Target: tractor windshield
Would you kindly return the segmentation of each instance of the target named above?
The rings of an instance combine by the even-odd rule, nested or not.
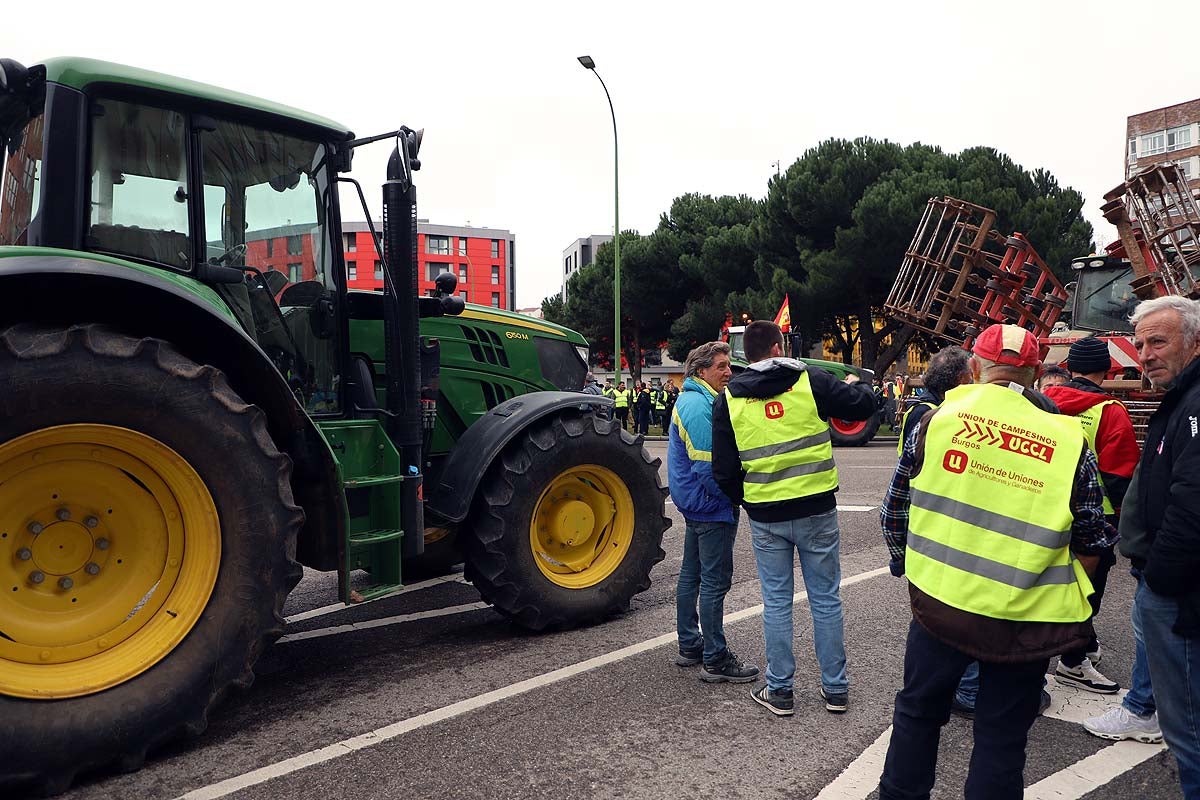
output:
[[[37,213],[39,203],[42,154],[42,135],[44,114],[38,113],[19,130],[14,131],[8,150],[0,143],[0,245],[18,245],[27,243],[27,231],[31,221]]]
[[[1132,271],[1125,262],[1119,265],[1099,267],[1085,267],[1078,271],[1074,298],[1072,328],[1102,332],[1133,330],[1127,318],[1139,301],[1129,284],[1133,277]]]

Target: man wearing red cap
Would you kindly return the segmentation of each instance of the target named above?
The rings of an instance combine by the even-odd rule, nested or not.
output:
[[[980,661],[980,689],[975,708],[975,743],[965,789],[965,798],[1022,798],[1026,737],[1038,713],[1043,679],[1051,656],[1086,645],[1092,632],[1089,572],[1117,534],[1105,521],[1095,456],[1088,448],[1077,419],[1043,411],[1031,389],[1041,366],[1036,338],[1013,325],[992,325],[977,338],[970,363],[974,383],[949,390],[942,405],[921,421],[906,445],[886,495],[881,518],[891,557],[908,577],[913,617],[907,639],[903,687],[896,697],[893,732],[880,785],[880,800],[927,798],[933,786],[941,727],[948,721],[958,679],[972,659]]]

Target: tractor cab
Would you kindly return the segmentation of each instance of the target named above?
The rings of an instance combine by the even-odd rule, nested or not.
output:
[[[1072,329],[1105,332],[1133,332],[1128,318],[1139,301],[1131,285],[1135,277],[1128,261],[1108,255],[1095,255],[1074,259],[1071,264],[1076,276],[1072,301]]]

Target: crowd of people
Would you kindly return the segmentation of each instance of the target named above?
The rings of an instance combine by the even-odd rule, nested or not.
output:
[[[659,385],[637,380],[629,388],[624,380],[614,386],[611,379],[602,387],[593,374],[589,372],[585,378],[583,393],[604,396],[613,401],[612,406],[604,408],[604,413],[617,420],[623,429],[648,436],[652,425],[665,434],[681,390],[669,379]]]
[[[993,324],[976,339],[971,351],[950,347],[932,357],[918,401],[893,418],[900,433],[898,461],[879,514],[892,574],[907,579],[912,618],[907,632],[903,681],[895,700],[892,734],[879,787],[880,800],[927,798],[933,786],[941,727],[955,714],[972,718],[975,743],[964,790],[967,798],[1021,798],[1028,731],[1051,700],[1044,686],[1052,658],[1054,681],[1092,693],[1117,694],[1120,684],[1099,671],[1103,650],[1094,626],[1119,549],[1137,583],[1130,622],[1135,644],[1129,690],[1120,704],[1083,723],[1086,731],[1108,740],[1165,741],[1176,758],[1184,797],[1200,800],[1200,527],[1200,303],[1176,296],[1141,302],[1131,317],[1140,366],[1153,386],[1165,392],[1140,448],[1127,409],[1100,386],[1110,370],[1108,344],[1095,337],[1075,341],[1063,367],[1042,365],[1036,337],[1015,325]],[[677,596],[679,666],[700,666],[701,681],[742,683],[758,682],[761,671],[728,648],[720,621],[733,570],[733,547],[741,510],[748,516],[762,596],[766,668],[750,698],[778,717],[795,714],[792,596],[796,558],[808,595],[825,710],[843,714],[850,704],[844,641],[836,493],[839,481],[826,419],[866,419],[905,394],[897,381],[873,389],[849,375],[844,381],[783,355],[783,336],[775,323],[760,321],[748,325],[742,338],[750,367],[733,377],[726,343],[711,342],[693,349],[685,363],[686,376],[669,421],[668,472],[672,499],[686,522]],[[617,387],[618,419],[640,400],[641,387],[619,404],[624,387]]]

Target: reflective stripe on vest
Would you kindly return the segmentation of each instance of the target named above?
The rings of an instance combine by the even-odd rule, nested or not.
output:
[[[1045,413],[1016,392],[1000,385],[963,385],[948,392],[942,407],[925,418],[927,430],[921,469],[911,482],[911,504],[905,570],[911,582],[925,593],[953,607],[992,618],[1034,622],[1081,622],[1092,614],[1087,599],[1093,590],[1084,570],[1069,550],[1073,518],[1070,502],[1084,437],[1076,418]]]
[[[818,415],[808,375],[804,371],[788,392],[769,398],[734,397],[726,392],[731,422],[742,465],[746,472],[744,480],[744,501],[756,504],[794,499],[825,493],[837,488],[838,482],[828,425]]]
[[[1104,407],[1113,404],[1120,404],[1117,399],[1109,399],[1084,410],[1075,416],[1079,419],[1090,449],[1099,457],[1098,451],[1096,447],[1096,440]],[[1113,516],[1116,512],[1105,489],[1103,503],[1104,515]],[[1101,488],[1104,489],[1103,480],[1100,480]]]

